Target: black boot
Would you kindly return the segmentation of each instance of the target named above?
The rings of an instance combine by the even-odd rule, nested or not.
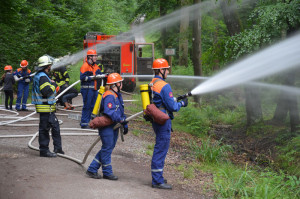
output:
[[[102,178],[101,175],[100,175],[97,173],[93,173],[87,170],[86,172],[87,176],[95,179],[101,179]]]
[[[49,152],[51,151],[42,151],[44,152],[40,152],[40,157],[56,157],[58,156],[54,153]]]
[[[118,177],[113,175],[113,174],[109,176],[103,176],[104,179],[113,180],[118,180]]]
[[[52,152],[56,153],[65,154],[63,150],[61,149],[54,149],[54,151]]]
[[[154,185],[152,183],[152,188],[165,189],[172,189],[172,185],[164,183],[160,184]]]

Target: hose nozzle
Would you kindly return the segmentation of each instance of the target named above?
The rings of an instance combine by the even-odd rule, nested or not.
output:
[[[190,96],[192,96],[192,93],[190,92],[187,93],[178,97],[177,100],[178,101]]]

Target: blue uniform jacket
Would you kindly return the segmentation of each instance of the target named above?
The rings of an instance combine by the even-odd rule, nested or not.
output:
[[[152,86],[153,95],[153,103],[165,113],[166,113],[166,109],[167,111],[169,116],[172,120],[174,118],[173,113],[179,111],[182,105],[180,102],[176,102],[174,99],[173,93],[170,85],[164,81],[164,79],[159,76],[156,75],[152,80],[153,81],[150,82],[155,84]],[[155,83],[154,82],[158,79],[162,80]]]
[[[14,73],[14,75],[18,77],[19,78],[23,77],[23,79],[18,81],[20,82],[19,83],[25,84],[29,84],[29,81],[28,83],[24,81],[26,80],[25,79],[29,78],[30,80],[31,81],[32,81],[32,77],[29,77],[30,73],[31,75],[31,70],[28,69],[24,70],[22,68],[18,68]]]
[[[101,106],[100,111],[101,113],[106,115],[111,118],[114,123],[110,126],[108,127],[113,127],[115,124],[125,120],[126,118],[125,114],[124,113],[124,104],[123,99],[121,93],[117,93],[111,90],[107,90],[103,95],[103,98],[101,102]],[[126,125],[123,127],[127,127],[127,123]]]

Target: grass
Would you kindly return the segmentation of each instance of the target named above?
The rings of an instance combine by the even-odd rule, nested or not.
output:
[[[207,139],[202,139],[202,142],[200,146],[199,146],[194,143],[191,144],[191,148],[193,151],[197,159],[202,162],[211,163],[216,163],[220,162],[224,160],[228,157],[228,154],[232,152],[232,147],[229,145],[223,145],[221,141],[222,140],[213,140],[209,137],[205,138]]]
[[[261,171],[253,169],[249,169],[246,165],[243,169],[235,166],[231,164],[223,164],[219,166],[214,175],[214,183],[216,191],[220,194],[218,198],[299,198],[300,190],[299,192],[300,179],[294,176],[286,176],[283,172],[277,173],[270,171]]]
[[[154,146],[154,144],[149,144],[148,146],[147,144],[146,154],[150,156],[153,156]]]
[[[176,167],[175,168],[176,170],[181,172],[183,173],[183,177],[186,179],[193,179],[195,177],[194,170],[193,166],[189,165],[185,165],[181,164]]]
[[[132,134],[138,137],[143,133],[139,130],[135,129],[133,129]]]

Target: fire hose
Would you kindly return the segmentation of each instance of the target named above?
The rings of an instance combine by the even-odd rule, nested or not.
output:
[[[83,159],[84,160],[79,160],[70,156],[58,153],[57,155],[64,158],[69,159],[79,164],[83,164],[86,162],[87,158],[91,151],[94,147],[100,140],[100,137],[98,136],[93,143],[89,148],[86,153]],[[34,150],[40,151],[39,150],[39,148],[33,146],[32,143],[36,138],[38,136],[39,132],[38,132],[33,135],[20,135],[4,136],[0,136],[1,137],[3,138],[8,137],[27,137],[32,136],[31,140],[28,143],[28,147]],[[26,116],[13,121],[8,122],[4,123],[0,123],[0,125],[4,125],[12,123],[23,120],[26,118],[27,118],[36,113],[36,111],[34,111],[34,112]],[[57,99],[75,85],[81,81],[79,80],[78,80],[71,85],[58,95],[55,99]],[[95,135],[95,133],[62,133],[62,135]],[[126,119],[127,122],[139,116],[139,115],[143,114],[143,111],[141,111],[131,116]],[[62,128],[62,130],[67,130],[65,129],[72,130],[81,130],[83,129],[71,128]],[[103,78],[106,76],[104,75],[96,75],[98,76],[93,76],[91,77],[98,78]],[[120,128],[121,124],[116,124],[114,128],[115,129]],[[123,142],[124,140],[123,133],[121,130],[121,138]],[[87,130],[90,131],[96,131],[94,130]]]

